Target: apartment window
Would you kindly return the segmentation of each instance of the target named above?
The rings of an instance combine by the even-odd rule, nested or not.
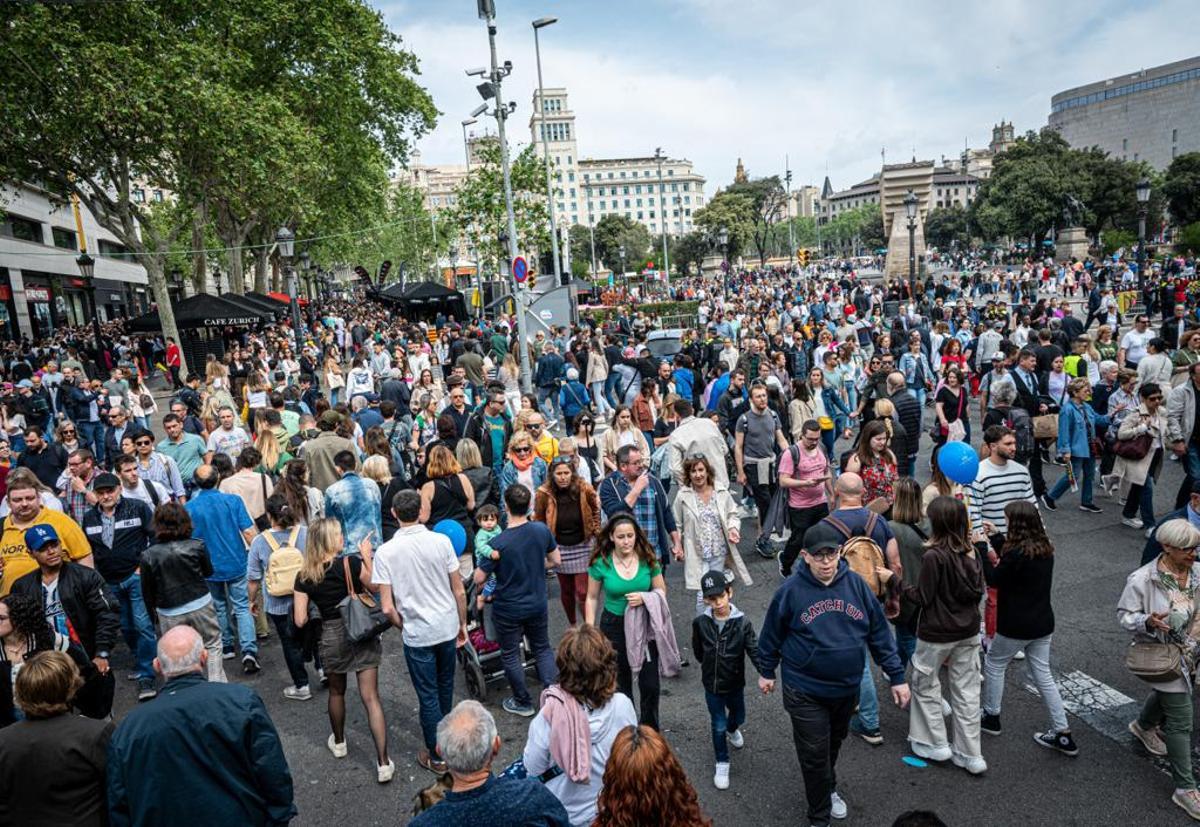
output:
[[[1122,151],[1125,152],[1128,150],[1128,139],[1123,137],[1122,142]]]
[[[642,193],[642,189],[641,185],[637,185],[636,184],[635,189],[636,194],[640,194]]]
[[[678,192],[679,190],[678,184],[672,182],[671,187],[671,191],[674,192]]]
[[[656,214],[654,210],[650,210],[648,214],[650,219],[654,219],[656,218]]]
[[[73,231],[56,227],[52,227],[52,234],[54,246],[60,248],[72,250],[77,250],[76,233]]]
[[[683,197],[683,203],[688,204],[690,204],[690,196],[686,195],[684,196]]]
[[[683,191],[688,192],[690,189],[690,183],[686,182],[683,185]]]
[[[1177,155],[1177,147],[1173,145],[1171,152],[1171,156],[1173,160]]]
[[[131,197],[134,203],[145,203],[145,191],[140,188],[134,188],[131,193]]]
[[[588,173],[584,173],[583,176],[585,182],[590,181],[590,174]]]
[[[575,173],[573,172],[568,172],[568,179],[571,183],[575,181]]]
[[[127,248],[120,244],[102,239],[98,243],[99,254],[106,257],[130,261],[134,258]]]
[[[1138,153],[1134,153],[1133,159],[1136,163],[1139,159],[1139,155]]]
[[[570,187],[569,192],[570,197],[575,198],[576,194],[576,192],[575,188],[571,188]]]
[[[557,204],[557,208],[560,213],[561,212],[565,211],[564,203],[560,202]]]
[[[603,211],[606,207],[606,201],[604,200],[600,200],[599,205],[599,209]]]
[[[620,174],[620,178],[624,179],[625,177],[626,179],[626,175],[625,171],[621,171]]]
[[[639,208],[643,205],[643,201],[641,198],[637,198],[636,200],[636,204]]]
[[[652,223],[651,222],[650,229],[652,233],[656,233],[657,232],[657,228],[656,224]]]
[[[627,210],[624,214],[626,218],[632,218],[632,216],[631,212]]]
[[[33,220],[24,218],[9,213],[4,215],[3,223],[0,223],[0,235],[16,239],[40,244],[44,243],[41,223]]]
[[[674,169],[670,169],[666,172],[669,177],[673,177],[674,173]]]
[[[440,206],[440,198],[438,197],[434,197],[431,199],[433,206]]]
[[[164,199],[164,195],[162,190],[154,190],[154,202],[162,202]]]
[[[624,198],[624,207],[629,208],[631,205],[630,199],[626,198],[625,200]]]
[[[608,179],[613,179],[614,177],[614,173],[610,171],[608,174]]]
[[[685,209],[685,215],[687,216],[691,216],[692,213],[690,209]]]
[[[638,210],[637,215],[637,219],[642,221],[643,217],[643,212]]]
[[[1172,137],[1171,139],[1173,143],[1177,142],[1177,136],[1178,130],[1173,128],[1172,131]]]
[[[644,177],[648,177],[647,178],[651,177],[651,173],[649,170],[645,170],[647,171],[644,171]]]
[[[572,163],[572,156],[568,155],[567,157],[566,155],[567,160],[567,164],[569,167]],[[568,138],[569,136],[569,126],[567,127],[568,133]]]
[[[628,186],[624,186],[623,189],[623,194],[626,195],[630,194],[630,187]],[[640,193],[640,189],[639,187],[639,191]]]

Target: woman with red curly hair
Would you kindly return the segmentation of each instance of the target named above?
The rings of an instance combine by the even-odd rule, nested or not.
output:
[[[649,725],[625,727],[613,741],[603,780],[603,788],[597,803],[597,817],[592,827],[641,827],[650,823],[664,827],[711,827],[712,822],[700,810],[696,793],[674,753],[663,737]]]

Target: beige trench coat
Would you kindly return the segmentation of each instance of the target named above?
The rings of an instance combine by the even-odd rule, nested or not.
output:
[[[1112,473],[1121,478],[1123,494],[1128,485],[1141,485],[1145,483],[1153,458],[1157,449],[1166,447],[1164,443],[1168,426],[1165,408],[1161,403],[1155,416],[1150,415],[1143,402],[1122,421],[1117,434],[1118,439],[1130,439],[1145,433],[1149,432],[1152,438],[1151,448],[1141,460],[1130,460],[1117,456]]]
[[[690,590],[698,590],[704,570],[701,548],[699,521],[700,502],[698,497],[690,487],[681,488],[673,504],[673,513],[680,532],[684,553],[684,563],[685,587]],[[740,528],[740,518],[736,515],[737,505],[727,489],[716,489],[713,494],[727,547],[725,563],[743,585],[753,585],[753,581],[736,547],[728,541],[729,528]]]

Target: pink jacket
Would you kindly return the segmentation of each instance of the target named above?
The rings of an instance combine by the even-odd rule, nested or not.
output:
[[[669,606],[664,595],[654,590],[641,593],[643,605],[627,608],[624,617],[624,629],[626,641],[626,656],[635,679],[640,671],[651,641],[657,644],[660,674],[669,677],[677,676],[680,670],[681,658],[673,627]]]

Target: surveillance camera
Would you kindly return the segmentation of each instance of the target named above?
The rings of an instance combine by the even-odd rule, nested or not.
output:
[[[475,118],[486,112],[488,104],[484,103],[471,112],[470,117]]]
[[[516,111],[517,105],[515,101],[513,101],[508,103],[508,111],[511,113]]]
[[[486,67],[476,67],[478,68],[469,69],[465,70],[468,76],[481,76],[485,75],[488,71]]]
[[[505,60],[503,64],[504,69],[508,72],[512,72],[512,64],[511,60]]]

